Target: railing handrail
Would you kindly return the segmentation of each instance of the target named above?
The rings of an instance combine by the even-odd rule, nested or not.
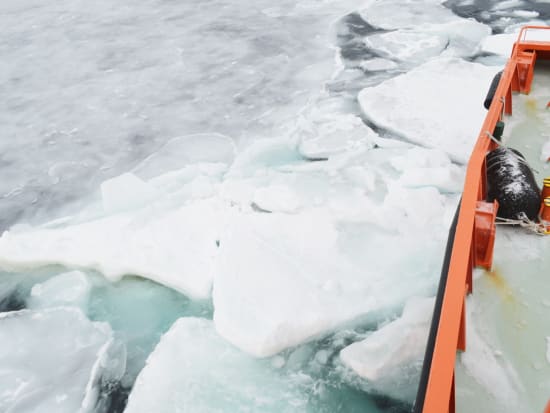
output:
[[[532,77],[532,67],[527,67],[521,52],[531,47],[532,43],[522,43],[530,47],[519,47],[521,41],[528,29],[540,29],[549,30],[550,27],[526,26],[521,30],[511,56],[506,65],[468,163],[463,192],[456,224],[456,232],[452,227],[447,245],[453,245],[451,255],[445,259],[443,271],[448,259],[448,271],[440,278],[445,284],[441,299],[437,299],[420,383],[414,410],[415,413],[440,413],[454,411],[454,368],[465,309],[465,295],[472,286],[468,284],[468,276],[473,269],[475,212],[477,201],[484,199],[486,190],[485,163],[486,153],[496,145],[489,137],[494,131],[497,124],[504,112],[511,113],[512,91],[529,90]],[[541,46],[541,50],[550,50],[550,42]]]
[[[522,27],[518,35],[516,42],[519,43],[538,41],[536,40],[527,40],[527,32],[529,31],[542,30],[546,31],[550,30],[549,26],[528,25]]]

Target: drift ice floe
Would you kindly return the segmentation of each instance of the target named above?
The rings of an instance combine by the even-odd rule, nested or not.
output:
[[[548,166],[544,148],[550,128],[550,48],[550,27],[526,26],[521,31],[504,70],[495,76],[484,103],[488,112],[469,160],[462,198],[450,231],[422,374],[414,408],[414,413],[472,412],[550,412],[550,300],[547,295],[550,259],[550,238],[538,236],[550,233],[550,178],[543,179]],[[542,193],[536,182],[543,182]]]

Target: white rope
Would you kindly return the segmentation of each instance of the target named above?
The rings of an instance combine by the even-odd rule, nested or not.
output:
[[[546,229],[543,224],[532,221],[527,218],[519,219],[510,219],[497,217],[494,224],[501,225],[517,225],[525,229],[538,235],[546,235]]]
[[[488,131],[485,132],[488,137],[499,146],[507,147],[503,144],[503,143],[498,140]]]

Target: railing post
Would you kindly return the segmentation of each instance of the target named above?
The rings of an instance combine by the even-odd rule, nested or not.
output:
[[[453,372],[451,387],[450,397],[449,402],[449,413],[455,413],[456,408],[455,385],[455,373]]]
[[[466,322],[465,307],[466,303],[465,302],[465,298],[462,306],[460,323],[458,339],[457,345],[457,349],[461,351],[465,351],[466,349]],[[453,389],[454,387],[454,378],[453,380]]]

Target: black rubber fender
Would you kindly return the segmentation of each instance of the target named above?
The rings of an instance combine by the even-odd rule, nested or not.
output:
[[[499,83],[502,76],[503,71],[500,71],[494,76],[483,104],[487,111],[490,107],[497,89]]]
[[[519,151],[501,146],[486,155],[487,185],[487,200],[491,202],[496,199],[499,205],[497,216],[501,218],[516,220],[522,220],[526,218],[532,221],[537,221],[540,204],[540,191],[533,173],[531,169],[527,164],[524,157]]]

